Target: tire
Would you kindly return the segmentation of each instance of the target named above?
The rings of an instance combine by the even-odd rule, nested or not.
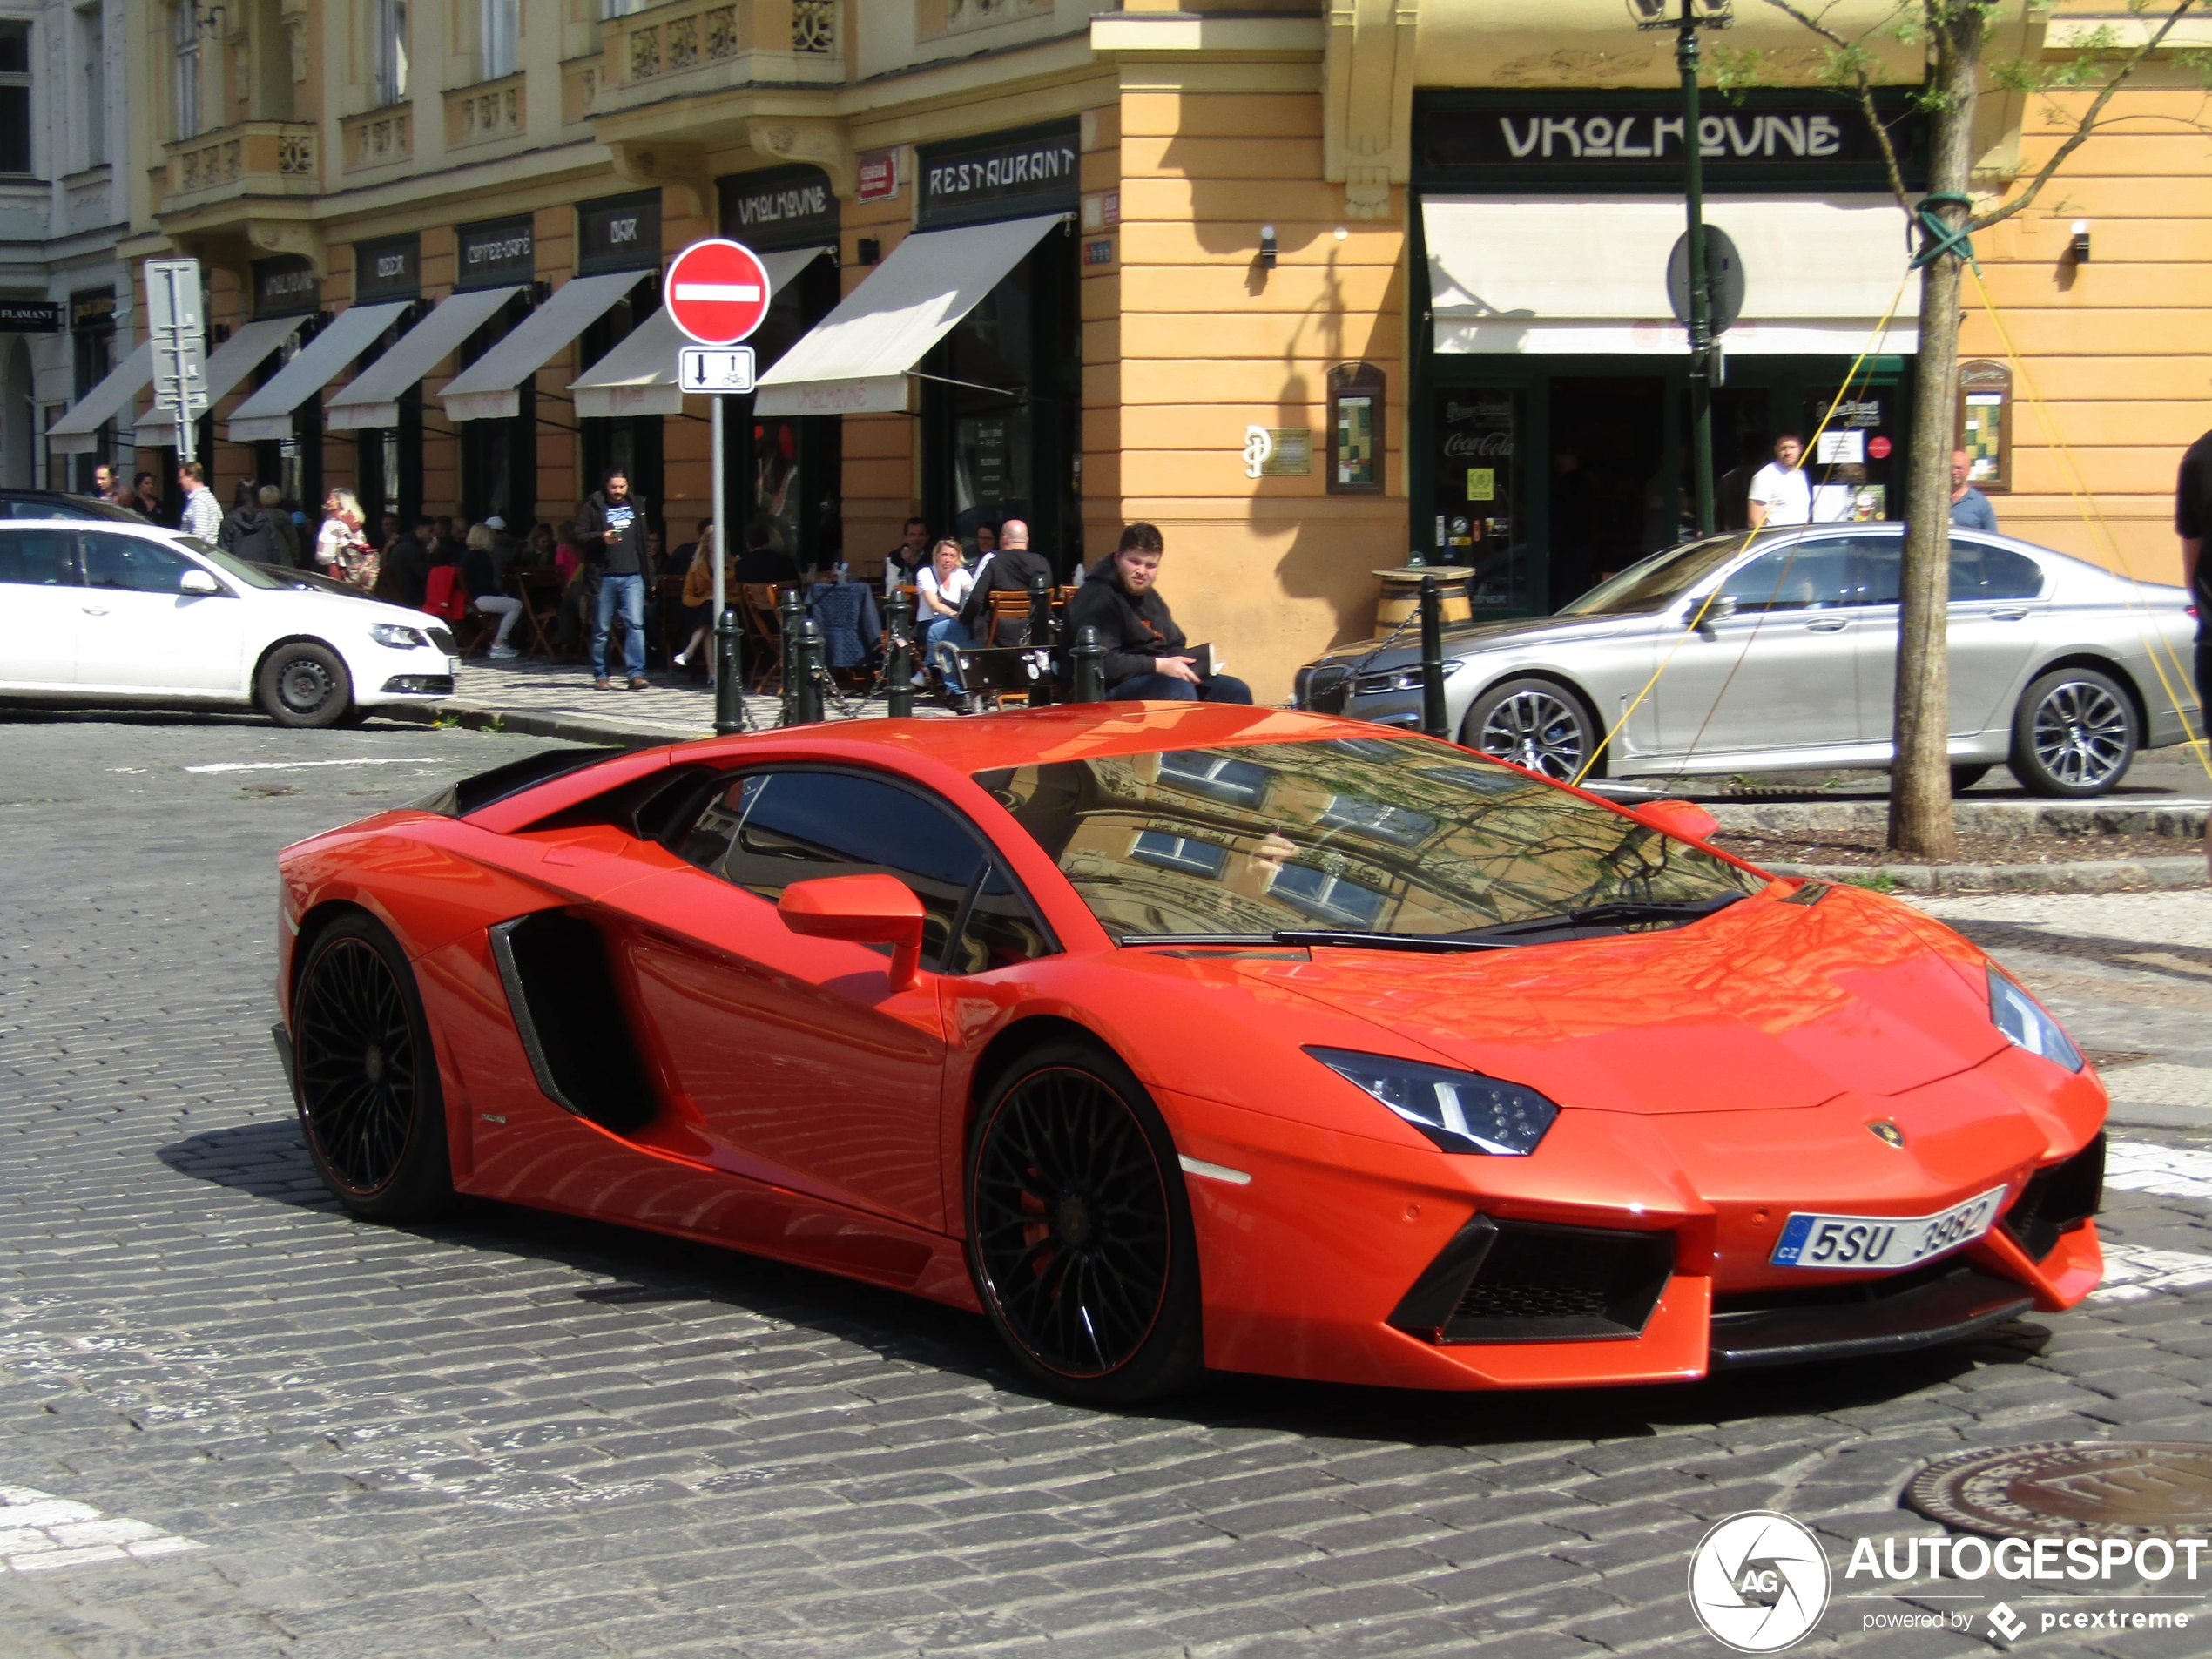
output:
[[[1022,1055],[982,1100],[969,1136],[965,1178],[968,1252],[974,1285],[992,1323],[1029,1376],[1049,1391],[1089,1405],[1116,1405],[1163,1396],[1193,1386],[1204,1373],[1199,1272],[1187,1191],[1170,1136],[1140,1083],[1109,1051],[1077,1040],[1047,1043]]]
[[[1970,789],[1983,779],[1994,768],[1987,764],[1954,764],[1951,766],[1952,789],[1954,795]]]
[[[2104,794],[2119,783],[2129,767],[2140,741],[2140,725],[2132,699],[2116,679],[2097,670],[2067,666],[2049,671],[2030,683],[2016,711],[2009,766],[2031,793],[2047,797],[2086,798]]]
[[[1515,763],[1560,782],[1573,781],[1595,749],[1602,734],[1582,698],[1554,681],[1524,676],[1504,681],[1478,696],[1462,725],[1462,745]],[[1605,771],[1602,755],[1586,776],[1602,777]]]
[[[315,641],[290,641],[279,645],[266,657],[256,676],[256,701],[277,725],[293,728],[327,728],[340,722],[352,705],[350,676],[342,659],[332,649]]]
[[[315,937],[292,1005],[296,1103],[309,1154],[326,1184],[347,1211],[366,1219],[395,1223],[433,1215],[450,1206],[454,1195],[438,1069],[420,995],[404,954],[389,932],[367,915],[347,915]]]

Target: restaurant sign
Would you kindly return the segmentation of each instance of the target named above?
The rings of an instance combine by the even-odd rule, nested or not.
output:
[[[1424,108],[1417,119],[1422,172],[1480,189],[1503,183],[1553,183],[1575,187],[1648,179],[1652,187],[1678,190],[1690,139],[1677,96],[1623,91],[1559,95],[1500,95],[1480,100],[1464,98]],[[1709,186],[1784,184],[1797,179],[1805,187],[1881,186],[1885,175],[1879,138],[1860,108],[1836,95],[1809,92],[1767,94],[1707,111],[1697,121],[1698,148]],[[1921,119],[1902,109],[1881,111],[1909,177],[1919,168]]]
[[[459,289],[475,289],[531,283],[535,279],[534,223],[528,215],[460,226],[456,232],[458,262],[455,287]]]
[[[1077,123],[1068,122],[924,149],[919,156],[921,227],[928,228],[1076,210],[1079,205],[1080,159]]]
[[[827,174],[817,166],[801,165],[728,177],[720,180],[722,233],[758,251],[835,245],[839,238],[840,225],[839,204]]]

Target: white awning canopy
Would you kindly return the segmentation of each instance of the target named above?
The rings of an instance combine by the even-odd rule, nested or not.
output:
[[[50,428],[45,435],[53,451],[63,454],[93,454],[99,447],[98,428],[132,407],[138,395],[152,378],[152,347],[150,341],[142,342]]]
[[[208,357],[206,364],[207,394],[211,408],[294,334],[307,319],[295,316],[249,322],[239,327]],[[135,440],[139,448],[175,448],[179,441],[174,421],[157,408],[150,411],[138,421]]]
[[[636,287],[644,273],[626,273],[572,278],[443,389],[441,395],[448,416],[455,421],[513,417],[520,411],[519,386]]]
[[[1686,227],[1680,201],[1643,197],[1427,198],[1421,204],[1430,269],[1435,348],[1440,354],[1576,354],[1680,355],[1688,352],[1687,331],[1673,316],[1666,281],[1669,257]],[[1742,260],[1745,286],[1742,318],[1720,337],[1728,354],[1911,353],[1917,350],[1918,283],[1905,281],[1910,255],[1903,212],[1887,197],[1781,198],[1724,195],[1706,198],[1704,219],[1726,232]],[[1895,312],[1885,334],[1874,336],[1894,302]]]
[[[522,289],[516,285],[451,294],[331,399],[325,415],[327,428],[335,430],[396,427],[399,421],[399,400]]]
[[[368,347],[409,307],[407,301],[353,306],[341,312],[273,377],[235,411],[226,424],[226,435],[233,443],[285,439],[293,435],[294,411]]]
[[[786,415],[906,410],[909,401],[909,375],[927,351],[977,305],[1049,232],[1062,222],[1062,215],[1050,215],[908,235],[860,287],[759,378],[754,408],[759,415]]]
[[[678,351],[691,342],[664,309],[658,309],[570,387],[579,418],[677,415],[682,411],[683,394],[677,382]],[[759,255],[768,276],[771,293],[778,293],[807,265],[832,251],[826,246],[769,253]]]

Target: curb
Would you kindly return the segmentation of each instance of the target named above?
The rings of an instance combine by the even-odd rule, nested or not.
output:
[[[432,725],[450,722],[462,728],[631,748],[659,746],[714,735],[711,731],[683,732],[567,716],[487,708],[473,705],[430,703],[381,706],[374,711],[378,717]]]
[[[2144,859],[2082,860],[2037,864],[1844,866],[1775,862],[1759,866],[1771,873],[1878,888],[1878,876],[1886,875],[1894,890],[1919,894],[1977,894],[2006,893],[2060,894],[2202,888],[2209,882],[2206,860],[2201,855]]]
[[[2105,800],[1959,801],[1954,804],[1954,820],[1959,832],[2007,837],[2045,835],[2069,838],[2108,834],[2153,835],[2194,839],[2204,835],[2210,802],[2165,799],[2138,804]],[[1889,802],[1876,800],[1761,805],[1704,802],[1723,830],[1784,832],[1885,827],[1888,819]]]

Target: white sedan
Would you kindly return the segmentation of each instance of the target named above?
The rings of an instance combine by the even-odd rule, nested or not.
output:
[[[52,701],[76,698],[260,706],[281,725],[332,725],[354,711],[451,695],[461,660],[455,640],[433,617],[395,604],[298,585],[192,537],[128,522],[0,522],[0,695]]]

